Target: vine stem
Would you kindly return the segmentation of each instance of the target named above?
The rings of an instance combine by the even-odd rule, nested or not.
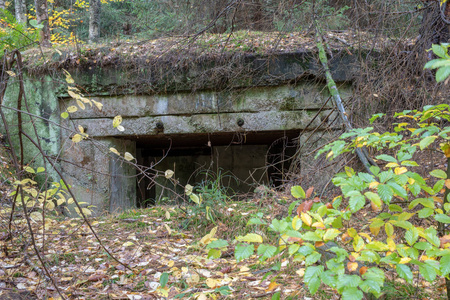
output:
[[[321,31],[320,27],[316,19],[314,19],[314,22],[316,30],[316,45],[318,49],[319,53],[319,58],[321,63],[324,70],[328,89],[338,110],[340,116],[344,124],[346,131],[349,131],[353,128],[347,116],[347,114],[341,98],[336,84],[333,79],[328,63],[328,59],[324,47],[324,42]],[[373,174],[370,170],[370,166],[376,164],[369,156],[365,148],[356,148],[355,151],[366,170],[369,174]]]

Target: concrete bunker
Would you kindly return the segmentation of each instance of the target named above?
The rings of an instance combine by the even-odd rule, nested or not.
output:
[[[289,170],[290,158],[295,152],[298,144],[293,140],[298,136],[298,129],[289,131],[247,132],[201,134],[148,137],[143,136],[136,139],[136,152],[138,165],[151,166],[157,171],[163,172],[169,169],[174,171],[177,184],[163,176],[155,176],[151,178],[141,175],[137,177],[137,206],[140,207],[154,204],[166,199],[176,200],[184,194],[183,186],[189,183],[193,186],[205,184],[211,181],[216,181],[225,187],[229,192],[238,193],[252,193],[258,185],[277,186],[282,184]]]
[[[156,202],[163,197],[182,195],[182,190],[175,190],[173,195],[158,187],[166,184],[164,176],[156,177],[152,186],[151,178],[143,179],[136,164],[153,172],[173,169],[181,185],[198,183],[205,179],[205,172],[230,174],[230,189],[241,192],[253,191],[258,184],[280,184],[289,165],[285,159],[297,152],[297,146],[305,144],[299,134],[305,130],[317,133],[327,130],[339,129],[339,122],[334,122],[333,108],[324,84],[320,67],[309,52],[296,52],[265,55],[230,54],[232,66],[241,66],[238,73],[221,73],[221,64],[230,68],[230,59],[221,59],[209,64],[209,57],[187,62],[182,68],[179,62],[152,61],[153,65],[147,65],[131,70],[125,65],[101,66],[95,57],[80,65],[66,61],[56,62],[60,67],[65,63],[75,82],[85,90],[85,95],[103,104],[103,110],[87,109],[71,113],[70,120],[59,119],[60,114],[68,107],[77,105],[76,99],[70,98],[64,77],[57,80],[51,75],[37,76],[28,73],[25,84],[31,105],[30,112],[38,116],[50,115],[51,123],[42,124],[38,136],[44,140],[45,151],[57,159],[61,171],[77,198],[95,207],[96,214],[106,211],[112,212]],[[356,57],[343,55],[331,61],[331,68],[336,81],[341,82],[340,93],[344,101],[352,95],[351,80],[357,65]],[[18,94],[18,81],[9,84],[4,105],[13,107]],[[91,140],[73,144],[71,138],[81,125]],[[135,165],[126,164],[123,159],[110,151],[111,146],[121,153],[129,152],[136,158]],[[111,125],[116,115],[122,115],[125,132],[120,132]],[[29,162],[36,157],[36,149],[24,152]],[[218,81],[227,83],[226,88],[217,86]],[[11,114],[9,118],[13,121],[15,116]],[[60,181],[54,172],[55,181]]]

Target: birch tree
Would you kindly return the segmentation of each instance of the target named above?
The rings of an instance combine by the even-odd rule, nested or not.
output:
[[[26,23],[27,20],[26,15],[26,5],[25,0],[16,0],[14,1],[15,5],[15,13],[16,21],[19,23]],[[2,1],[4,6],[5,2],[5,1]]]
[[[99,0],[90,0],[90,6],[89,10],[90,14],[89,19],[89,43],[97,42],[100,36],[100,19],[101,1]]]
[[[51,47],[50,37],[49,20],[48,15],[47,0],[35,0],[36,16],[37,23],[43,26],[40,32],[40,42],[42,46],[47,47]]]

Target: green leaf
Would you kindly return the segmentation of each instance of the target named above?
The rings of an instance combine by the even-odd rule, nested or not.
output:
[[[281,292],[278,292],[272,295],[271,300],[280,300],[281,298]]]
[[[355,287],[344,288],[342,295],[342,300],[361,300],[363,297],[363,293],[362,291]]]
[[[308,266],[309,266],[315,263],[320,259],[322,255],[319,253],[315,251],[314,252],[306,257],[305,261],[305,265]]]
[[[432,143],[434,142],[437,137],[438,136],[428,136],[426,137],[420,141],[419,145],[421,150],[422,150],[426,148]]]
[[[235,248],[235,257],[238,263],[239,262],[242,261],[241,260],[249,258],[254,252],[254,245],[252,244],[237,244]]]
[[[377,188],[378,194],[383,201],[384,202],[387,204],[389,204],[394,194],[393,188],[388,185],[383,184],[379,184]]]
[[[300,186],[294,186],[291,188],[291,192],[292,196],[298,199],[304,199],[306,195],[302,187]]]
[[[338,290],[343,290],[347,288],[357,288],[362,281],[360,277],[361,276],[355,275],[341,274],[343,275],[338,276],[338,280],[337,287]]]
[[[251,218],[247,223],[246,225],[248,226],[249,225],[254,225],[252,224],[260,225],[264,225],[268,224],[264,221],[258,218]]]
[[[421,209],[418,213],[419,218],[426,218],[430,216],[434,213],[434,210],[430,208],[424,207],[426,208]]]
[[[417,241],[418,237],[418,231],[415,227],[411,229],[406,231],[405,234],[405,239],[410,246],[411,246]]]
[[[302,235],[302,239],[308,241],[322,241],[322,238],[315,232],[309,231]]]
[[[206,249],[219,248],[228,247],[229,245],[229,244],[226,240],[220,239],[210,242],[206,247]]]
[[[169,278],[169,274],[165,272],[161,274],[160,279],[160,284],[163,289],[165,287],[167,283]]]
[[[433,53],[437,55],[439,57],[443,59],[445,59],[446,58],[446,54],[447,52],[445,47],[439,44],[432,44],[432,49]]]
[[[424,238],[429,242],[436,247],[439,247],[440,245],[440,240],[437,235],[437,232],[435,228],[429,227],[424,232]]]
[[[237,240],[241,242],[258,243],[262,243],[263,241],[263,239],[261,235],[254,233],[248,233],[248,234],[244,236],[240,236],[236,237],[236,241]]]
[[[406,280],[407,282],[411,282],[413,278],[413,275],[410,268],[406,265],[404,264],[399,264],[396,266],[396,270],[399,276],[400,277]]]
[[[395,194],[405,199],[407,199],[407,193],[405,189],[401,186],[398,184],[394,182],[391,181],[387,183],[393,190]]]
[[[376,159],[385,160],[383,161],[393,162],[397,163],[397,159],[396,159],[393,157],[389,155],[383,154],[381,155],[376,156]]]
[[[438,214],[433,217],[438,221],[438,222],[443,223],[449,224],[450,222],[450,216],[443,214]]]
[[[211,258],[213,259],[217,259],[221,257],[222,253],[222,251],[218,249],[210,249],[208,252],[208,258],[211,259]]]
[[[63,112],[62,114],[61,112],[61,116],[63,119],[67,119],[69,116],[68,112]]]
[[[436,80],[437,82],[441,82],[445,80],[446,79],[450,76],[450,68],[448,65],[447,67],[443,67],[439,68],[437,72],[436,73]]]
[[[419,271],[423,278],[429,282],[433,282],[435,279],[437,275],[436,269],[432,266],[425,263],[423,265],[419,266]]]
[[[269,245],[263,244],[262,244],[258,247],[257,252],[257,254],[260,255],[260,260],[263,261],[269,258],[273,257],[277,250],[277,247]]]
[[[431,244],[427,242],[419,242],[415,244],[414,243],[414,248],[419,249],[417,250],[422,250],[422,251],[431,249],[433,248]]]
[[[404,161],[403,162],[402,160],[401,165],[406,166],[420,166],[416,163],[418,162],[406,160]]]
[[[360,194],[359,195],[350,197],[349,202],[349,207],[351,211],[353,213],[358,211],[365,206],[365,197]]]
[[[299,250],[300,246],[299,244],[294,244],[290,245],[288,249],[289,255],[291,255],[291,256],[295,254]]]
[[[441,275],[444,276],[445,276],[450,273],[450,254],[449,254],[442,256],[442,257],[440,261],[440,267]]]
[[[363,194],[372,202],[376,205],[376,206],[381,207],[382,201],[381,203],[381,199],[378,194],[371,192],[367,192]]]
[[[311,279],[307,285],[308,285],[309,292],[313,295],[316,293],[319,288],[321,283],[321,279],[317,277],[312,279]]]
[[[29,24],[34,27],[40,29],[44,28],[44,25],[42,24],[38,24],[37,20],[35,19],[33,19],[29,21]]]
[[[431,175],[434,177],[442,179],[447,179],[447,175],[445,171],[438,169],[431,171],[430,174]]]
[[[388,251],[389,249],[389,247],[385,244],[379,241],[373,241],[369,243],[366,246],[367,249],[378,251]]]

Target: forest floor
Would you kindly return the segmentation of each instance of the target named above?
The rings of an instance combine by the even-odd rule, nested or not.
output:
[[[207,240],[214,238],[226,239],[230,245],[235,244],[235,237],[250,232],[257,232],[265,238],[265,242],[277,243],[277,236],[258,225],[246,226],[247,221],[258,213],[270,223],[272,219],[279,218],[287,213],[287,205],[292,199],[280,193],[272,193],[259,198],[255,197],[247,201],[228,202],[226,206],[214,208],[215,220],[207,220],[204,214],[188,215],[185,208],[177,206],[157,206],[145,209],[135,209],[119,214],[105,216],[91,219],[90,223],[101,242],[94,235],[85,222],[80,219],[53,217],[47,219],[45,226],[39,221],[32,221],[37,246],[51,278],[47,276],[34,251],[30,240],[24,243],[23,237],[27,234],[25,221],[18,215],[14,223],[16,233],[12,240],[1,239],[2,251],[0,255],[0,299],[59,299],[59,295],[52,283],[54,281],[63,295],[69,299],[282,299],[341,299],[330,289],[322,289],[312,297],[302,282],[305,262],[294,262],[287,254],[279,254],[273,259],[261,263],[255,256],[237,263],[231,246],[223,250],[220,259],[208,258]],[[443,279],[433,286],[422,280],[417,280],[412,284],[406,284],[403,279],[396,279],[388,282],[382,299],[405,299],[411,297],[418,299],[444,299],[445,288]],[[214,237],[210,236],[211,231],[216,232]]]

